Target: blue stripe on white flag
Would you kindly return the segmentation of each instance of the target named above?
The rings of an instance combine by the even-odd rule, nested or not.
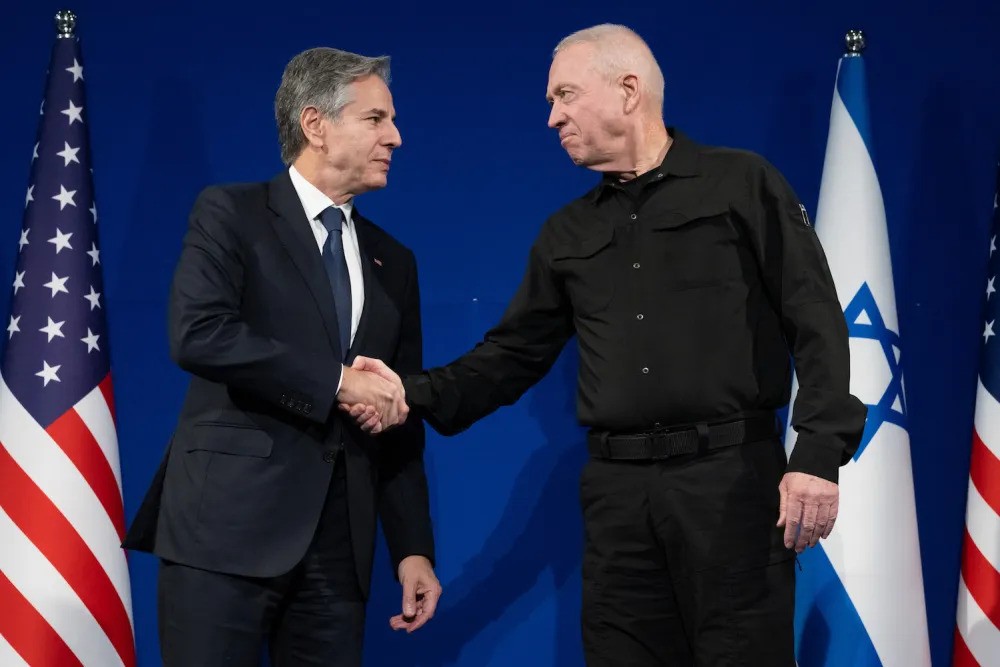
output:
[[[840,60],[837,79],[837,92],[853,121],[874,164],[875,161],[871,138],[869,111],[867,96],[867,79],[864,60],[859,56],[844,55]]]
[[[881,661],[855,607],[822,546],[817,546],[802,553],[799,558],[804,575],[797,578],[797,601],[795,614],[796,652],[799,665],[811,667],[881,667]]]

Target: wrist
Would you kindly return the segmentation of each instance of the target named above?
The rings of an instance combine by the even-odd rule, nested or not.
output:
[[[420,563],[425,564],[428,568],[432,568],[430,561],[426,556],[420,555],[410,555],[401,560],[397,568],[397,578],[402,580],[403,576],[403,572],[406,566],[412,563]]]
[[[343,386],[345,375],[346,367],[341,363],[340,373],[338,378],[336,391],[335,394],[335,398],[339,399]]]
[[[336,396],[337,400],[342,403],[353,403],[352,396],[355,386],[355,375],[357,371],[349,366],[341,364],[341,376],[338,389]]]

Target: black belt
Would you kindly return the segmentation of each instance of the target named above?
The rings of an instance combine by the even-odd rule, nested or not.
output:
[[[591,431],[588,435],[588,449],[593,458],[623,460],[661,460],[683,455],[688,455],[770,438],[777,435],[777,421],[773,412],[764,415],[717,423],[700,423],[633,434],[611,434],[607,432]]]

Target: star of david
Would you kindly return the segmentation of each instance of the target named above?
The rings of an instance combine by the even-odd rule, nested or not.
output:
[[[899,359],[900,349],[899,335],[887,328],[871,290],[864,282],[844,311],[850,338],[869,339],[877,342],[883,351],[890,371],[891,377],[877,405],[868,404],[868,412],[862,440],[853,458],[857,462],[869,443],[884,423],[892,423],[906,429],[906,404],[902,382],[902,370]]]

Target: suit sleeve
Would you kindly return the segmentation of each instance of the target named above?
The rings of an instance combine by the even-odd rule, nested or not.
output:
[[[553,272],[544,240],[542,236],[531,249],[527,270],[519,288],[500,321],[473,350],[445,366],[434,368],[405,380],[407,399],[438,432],[447,435],[458,433],[502,406],[513,404],[550,369],[574,331],[572,307],[561,283]]]
[[[311,354],[254,331],[241,319],[240,308],[244,290],[245,251],[235,230],[240,221],[233,195],[213,186],[202,192],[194,205],[173,281],[169,302],[168,323],[171,356],[181,368],[195,375],[239,389],[297,415],[324,424],[333,408],[342,367],[331,355]]]
[[[778,313],[784,334],[791,350],[799,386],[792,410],[791,424],[797,433],[797,440],[787,468],[788,472],[804,472],[837,483],[839,467],[849,461],[859,445],[865,423],[867,408],[850,391],[850,358],[847,326],[825,254],[803,207],[790,186],[775,168],[765,162],[753,171],[751,178],[751,201],[756,202],[756,210],[750,215],[766,290],[772,305]]]
[[[421,420],[412,415],[404,425],[379,436],[379,512],[393,566],[393,571],[397,573],[399,562],[410,555],[423,555],[434,564],[435,558],[433,536],[430,516],[427,481],[424,466],[425,431]],[[419,372],[423,366],[420,300],[415,259],[411,264],[402,312],[400,337],[394,357],[389,364],[399,375]]]

